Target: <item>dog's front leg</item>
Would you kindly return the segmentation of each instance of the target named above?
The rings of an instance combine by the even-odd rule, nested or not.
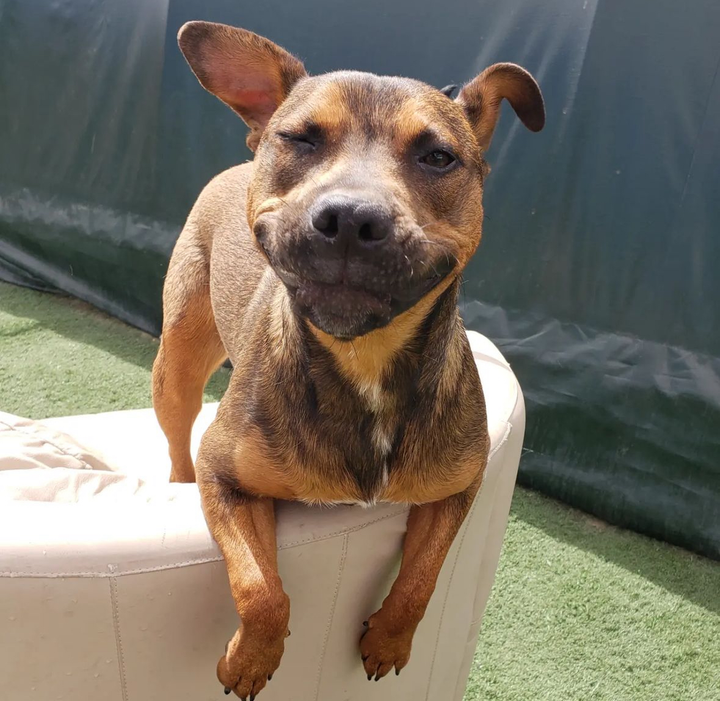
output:
[[[213,464],[213,459],[201,451],[198,460],[198,482],[208,525],[225,558],[232,593],[241,622],[238,631],[228,644],[225,655],[220,659],[217,668],[218,678],[229,694],[231,689],[242,699],[254,699],[278,667],[284,651],[284,641],[288,634],[289,600],[283,589],[277,569],[277,557],[274,506],[273,499],[255,497],[246,493],[235,480],[222,470],[223,465]]]
[[[440,501],[413,507],[409,515],[400,571],[380,610],[370,617],[360,645],[363,662],[368,678],[380,679],[394,668],[397,675],[409,660],[413,635],[426,610],[448,551],[473,502],[481,481],[479,475],[475,482],[465,491]]]

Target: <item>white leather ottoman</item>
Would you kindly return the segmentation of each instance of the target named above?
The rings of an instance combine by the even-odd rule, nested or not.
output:
[[[45,420],[42,425],[0,413],[0,699],[10,701],[204,701],[225,698],[215,675],[215,664],[238,624],[222,560],[205,526],[196,485],[168,485],[169,464],[166,444],[151,409]],[[492,451],[483,486],[443,568],[435,594],[416,635],[410,663],[400,676],[391,675],[377,683],[366,681],[357,647],[363,621],[380,606],[397,568],[407,512],[402,506],[316,508],[287,503],[278,505],[279,568],[291,605],[291,630],[281,667],[260,697],[264,701],[458,701],[462,699],[482,617],[495,574],[513,492],[524,431],[524,405],[517,381],[497,349],[485,337],[469,332],[486,396]],[[195,446],[214,414],[216,405],[205,405],[196,425]]]

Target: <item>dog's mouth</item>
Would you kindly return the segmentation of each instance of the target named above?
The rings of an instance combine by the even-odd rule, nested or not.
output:
[[[332,284],[310,281],[306,281],[297,288],[296,295],[296,300],[299,304],[309,307],[314,307],[320,305],[327,305],[333,308],[338,316],[343,316],[361,310],[366,313],[382,314],[391,312],[392,298],[390,294],[384,293],[378,294],[366,290],[353,288],[344,283]]]
[[[399,243],[390,243],[381,248],[347,250],[318,237],[294,233],[271,232],[266,229],[258,232],[256,227],[256,238],[274,271],[286,287],[295,312],[321,331],[340,339],[352,339],[388,325],[395,317],[411,308],[455,271],[456,258],[436,245],[432,250],[412,239]]]
[[[392,295],[385,293],[379,293],[352,287],[345,283],[334,284],[305,280],[294,288],[288,288],[298,312],[319,329],[339,339],[351,339],[388,324],[394,316]]]
[[[297,312],[322,331],[342,340],[350,340],[387,325],[399,314],[408,309],[440,283],[444,276],[439,273],[426,279],[423,284],[411,290],[400,289],[394,293],[367,289],[353,286],[345,282],[337,283],[328,283],[311,280],[302,280],[291,286],[286,285]]]

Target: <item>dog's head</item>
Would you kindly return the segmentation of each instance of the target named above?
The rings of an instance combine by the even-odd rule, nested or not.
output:
[[[237,112],[250,127],[247,144],[256,154],[247,212],[251,229],[277,275],[284,282],[299,313],[325,333],[347,340],[384,326],[429,295],[437,294],[459,275],[478,246],[481,237],[483,180],[488,170],[483,156],[491,140],[503,98],[508,100],[523,123],[534,132],[544,127],[544,105],[538,85],[529,73],[514,64],[493,64],[463,88],[455,101],[439,90],[416,80],[342,71],[310,78],[299,60],[268,40],[245,30],[204,22],[190,22],[179,31],[179,46],[202,85]]]

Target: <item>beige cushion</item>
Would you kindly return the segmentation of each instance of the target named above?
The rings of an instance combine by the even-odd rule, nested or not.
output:
[[[62,698],[83,701],[148,701],[158,699],[197,701],[223,697],[214,670],[225,643],[238,625],[222,559],[205,526],[196,485],[168,485],[169,464],[164,440],[151,409],[45,420],[45,426],[0,416],[0,603],[0,676],[4,697],[16,701]],[[364,620],[381,604],[397,568],[407,513],[403,506],[313,508],[285,502],[278,506],[279,569],[292,603],[291,631],[282,665],[260,698],[269,701],[462,700],[481,619],[492,584],[506,524],[520,454],[524,424],[523,402],[515,377],[495,347],[479,334],[469,333],[487,399],[492,454],[481,491],[447,559],[430,606],[416,636],[411,663],[401,676],[368,684],[360,662],[357,644]],[[194,447],[216,411],[216,404],[204,407],[193,435]]]
[[[97,470],[109,469],[102,459],[83,446],[76,440],[62,431],[55,430],[41,423],[2,412],[0,412],[0,471],[41,468],[63,468]]]

